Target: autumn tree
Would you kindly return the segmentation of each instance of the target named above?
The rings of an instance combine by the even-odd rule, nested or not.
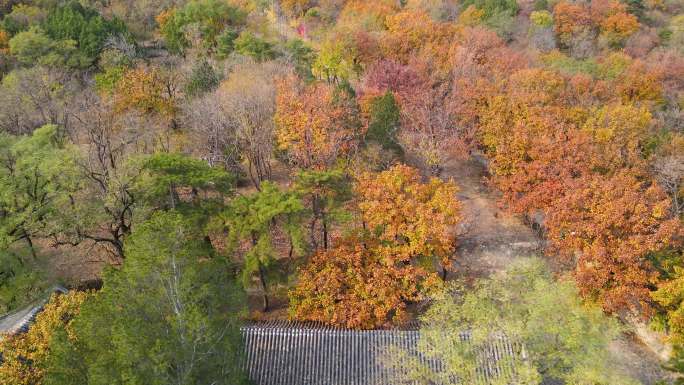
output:
[[[385,57],[406,64],[419,53],[429,56],[440,53],[441,49],[449,44],[456,34],[457,30],[454,24],[443,22],[436,22],[423,10],[405,10],[386,17],[387,32],[380,41],[380,45]]]
[[[581,294],[599,301],[608,312],[623,309],[649,310],[650,305],[650,290],[657,282],[658,275],[646,255],[669,247],[681,236],[681,224],[678,219],[672,218],[670,200],[660,187],[644,180],[627,169],[612,176],[594,176],[580,182],[550,208],[545,224],[554,250],[558,251],[563,259],[574,267],[574,274]]]
[[[52,242],[56,245],[64,244],[75,245],[85,241],[97,243],[114,261],[124,256],[124,238],[130,234],[138,202],[133,191],[135,182],[142,171],[139,163],[128,160],[141,148],[145,148],[151,141],[152,134],[146,128],[138,130],[132,127],[123,130],[121,118],[114,113],[111,102],[93,93],[82,93],[77,111],[74,115],[74,140],[83,151],[77,159],[79,179],[82,183],[81,188],[73,192],[68,203],[60,207],[65,225],[62,232],[53,236]]]
[[[380,31],[386,28],[386,19],[400,10],[400,4],[391,0],[380,0],[371,2],[360,0],[349,0],[344,2],[344,5],[339,15],[337,24],[346,27],[362,26],[372,31]]]
[[[276,138],[279,149],[285,151],[291,164],[299,169],[324,169],[334,164],[337,159],[348,155],[354,151],[358,143],[360,132],[360,124],[355,100],[343,89],[320,83],[305,85],[291,76],[279,82],[276,103]]]
[[[378,174],[364,173],[359,177],[354,186],[354,190],[357,196],[362,225],[382,241],[381,250],[401,260],[408,261],[416,261],[430,269],[434,269],[433,263],[440,263],[443,278],[450,268],[455,246],[455,227],[460,220],[460,204],[456,199],[457,186],[452,182],[445,182],[433,177],[423,184],[418,170],[400,164]]]
[[[14,134],[30,134],[34,130],[46,124],[55,124],[71,134],[73,120],[69,118],[73,112],[77,97],[81,89],[78,83],[70,73],[60,69],[37,66],[31,68],[15,70],[3,77],[0,86],[0,127],[7,132]]]
[[[468,157],[474,138],[465,130],[460,130],[450,109],[444,107],[450,97],[450,87],[446,85],[428,86],[416,89],[401,101],[401,115],[402,127],[398,136],[403,147],[408,151],[419,156],[432,175],[439,175],[446,162],[453,157]]]
[[[402,64],[396,61],[387,59],[382,59],[370,65],[365,72],[363,80],[363,87],[365,92],[373,94],[381,94],[387,92],[392,92],[398,99],[410,95],[413,90],[417,88],[424,88],[427,81],[425,74],[420,72],[413,66]]]
[[[160,153],[152,154],[157,148],[158,136],[153,130],[126,125],[130,120],[116,113],[115,103],[106,97],[86,92],[81,98],[78,112],[75,116],[75,140],[83,151],[81,156],[77,158],[79,179],[82,183],[81,188],[71,194],[69,202],[61,206],[63,226],[61,232],[55,234],[50,241],[55,245],[75,245],[92,242],[101,247],[114,262],[120,262],[125,255],[124,240],[131,232],[136,223],[146,220],[152,210],[175,208],[183,208],[195,213],[210,208],[214,198],[230,194],[233,178],[225,169],[216,168],[204,161],[177,154]]]
[[[225,126],[222,133],[223,137],[210,138],[214,140],[227,140],[233,142],[239,155],[245,166],[246,172],[255,187],[259,189],[262,182],[271,178],[272,174],[272,161],[275,144],[275,132],[274,117],[276,110],[276,89],[272,81],[279,71],[275,66],[268,64],[256,65],[248,65],[237,68],[220,86],[217,91],[204,99],[202,103],[215,103],[206,99],[212,99],[219,104],[213,114],[220,114],[221,121],[212,121],[211,124],[220,124]],[[221,151],[219,147],[212,151]],[[221,136],[221,132],[214,134]],[[209,128],[203,125],[202,129]]]
[[[289,16],[294,17],[298,17],[303,16],[305,12],[315,4],[315,2],[311,0],[283,0],[280,4],[284,12]]]
[[[560,2],[554,7],[555,31],[560,41],[564,46],[573,48],[576,53],[587,49],[577,46],[582,44],[593,45],[592,40],[598,36],[613,47],[620,47],[626,39],[637,31],[640,25],[636,17],[628,12],[625,4],[612,0],[593,1],[587,5],[564,1]],[[588,52],[583,52],[579,55],[584,56]]]
[[[527,59],[519,52],[513,50],[505,45],[504,41],[500,38],[494,32],[481,27],[464,28],[457,43],[450,47],[450,79],[453,88],[450,93],[450,102],[447,107],[457,119],[457,125],[468,132],[476,130],[478,123],[481,108],[488,105],[488,98],[492,97],[499,89],[501,81],[517,71],[528,66]]]
[[[177,90],[171,79],[166,78],[162,72],[156,68],[137,67],[126,71],[118,82],[113,94],[114,106],[115,112],[119,114],[130,111],[135,111],[144,114],[154,114],[167,119],[172,119],[175,117],[177,108],[175,99]]]
[[[662,187],[672,197],[672,208],[675,216],[681,215],[684,211],[684,156],[681,155],[684,148],[684,137],[678,135],[674,135],[669,142],[664,145],[658,157],[654,161],[653,166],[656,176]]]
[[[406,308],[408,304],[424,298],[423,292],[436,284],[437,277],[428,273],[425,269],[408,264],[404,256],[392,253],[398,251],[384,249],[380,240],[370,235],[357,234],[338,240],[335,246],[327,250],[320,250],[312,256],[309,261],[299,272],[297,286],[290,291],[290,316],[295,319],[322,322],[342,327],[358,329],[368,329],[398,324],[407,321]]]
[[[682,292],[683,288],[682,275],[683,272],[681,266],[675,266],[673,277],[660,283],[657,290],[652,293],[653,299],[667,311],[667,322],[669,329],[669,339],[679,351],[684,343],[684,316],[682,313]]]
[[[27,332],[3,337],[0,341],[0,354],[3,360],[0,364],[0,381],[5,384],[20,385],[35,385],[45,383],[45,377],[48,370],[52,344],[55,335],[61,333],[65,334],[70,338],[74,338],[73,321],[78,315],[83,302],[89,297],[88,293],[73,291],[67,294],[53,294],[49,301],[38,315]]]
[[[646,107],[639,107],[629,104],[605,105],[592,113],[581,128],[591,135],[598,148],[595,152],[596,159],[593,163],[594,167],[601,170],[616,170],[622,168],[638,167],[643,165],[644,158],[643,149],[645,143],[651,135],[652,123],[652,116]]]

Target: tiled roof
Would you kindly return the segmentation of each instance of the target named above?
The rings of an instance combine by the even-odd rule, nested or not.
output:
[[[41,311],[45,305],[49,300],[51,295],[58,292],[63,294],[67,293],[67,289],[61,286],[57,285],[50,288],[41,299],[24,308],[8,314],[0,316],[0,340],[3,334],[7,334],[10,335],[27,331],[30,324]]]
[[[382,363],[389,346],[395,346],[415,353],[419,332],[415,327],[402,330],[367,330],[363,331],[340,329],[312,323],[279,322],[255,323],[243,327],[242,332],[245,344],[247,370],[253,382],[257,385],[394,385],[396,369]],[[500,337],[492,340],[479,359],[477,372],[482,384],[488,384],[492,378],[501,376],[511,378],[512,368],[507,364],[520,350],[504,338]],[[436,371],[440,369],[440,362],[424,360],[422,361]],[[467,343],[469,336],[467,332],[460,335],[462,342]]]

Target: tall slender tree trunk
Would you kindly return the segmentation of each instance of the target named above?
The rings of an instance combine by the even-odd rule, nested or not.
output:
[[[312,207],[313,217],[310,226],[310,235],[312,247],[315,249],[318,247],[317,235],[316,226],[319,217],[318,208],[318,197],[314,194],[312,198]]]
[[[24,232],[24,237],[29,248],[33,260],[34,262],[37,258],[37,256],[34,245],[31,238],[28,234],[29,233]]]
[[[267,312],[269,309],[269,302],[265,272],[261,263],[259,261],[259,268],[258,266],[259,273],[259,277],[262,288],[263,312]]]
[[[323,211],[322,216],[322,221],[323,241],[324,249],[327,250],[328,248],[328,231],[327,218],[324,211]]]

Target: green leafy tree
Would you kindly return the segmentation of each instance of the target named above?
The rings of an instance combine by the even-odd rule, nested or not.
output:
[[[108,162],[101,168],[92,166],[94,162],[80,164],[81,177],[86,187],[74,194],[73,199],[63,206],[61,211],[62,229],[55,242],[61,244],[77,245],[85,240],[93,241],[103,246],[117,260],[125,259],[124,241],[138,224],[148,219],[156,210],[176,210],[183,213],[188,220],[192,220],[201,229],[211,216],[220,211],[225,197],[232,194],[233,176],[222,169],[211,167],[204,161],[175,153],[160,153],[122,160],[117,158],[122,154],[112,153],[114,168],[109,163],[109,158],[104,158]],[[104,149],[100,154],[108,154]]]
[[[679,373],[684,373],[684,270],[681,266],[681,257],[674,253],[661,261],[665,266],[673,264],[672,268],[665,270],[670,270],[668,279],[662,281],[658,289],[652,293],[653,298],[661,305],[666,315],[666,323],[669,336],[669,342],[673,345],[674,351],[668,363],[670,369]]]
[[[234,183],[234,177],[223,169],[209,166],[207,162],[177,153],[157,153],[140,159],[143,172],[136,187],[137,192],[147,206],[156,209],[174,209],[189,205],[199,205],[204,200],[221,201],[225,195],[231,194]]]
[[[472,5],[484,12],[483,19],[488,19],[502,13],[508,16],[515,16],[519,9],[518,3],[514,0],[466,0],[462,2],[463,7],[466,8]]]
[[[46,10],[35,5],[23,4],[17,4],[12,7],[12,11],[3,18],[0,24],[3,30],[13,35],[26,30],[31,26],[40,24],[46,18]]]
[[[240,27],[244,24],[246,15],[244,11],[231,5],[227,1],[215,0],[192,0],[179,9],[173,9],[164,12],[157,17],[161,33],[170,51],[181,55],[192,45],[186,33],[186,26],[196,25],[201,36],[202,42],[206,49],[213,51],[217,45],[217,38],[228,28]]]
[[[17,34],[9,42],[10,52],[17,57],[19,61],[25,64],[34,64],[41,58],[49,54],[52,49],[54,42],[40,29],[35,27],[31,29]]]
[[[298,194],[286,191],[282,191],[272,183],[266,181],[261,184],[261,190],[251,195],[236,197],[221,216],[229,232],[229,250],[244,249],[244,264],[242,268],[242,277],[244,286],[249,287],[255,275],[257,276],[262,290],[263,310],[267,311],[269,307],[269,287],[273,281],[277,281],[281,276],[277,263],[277,256],[278,250],[275,245],[274,234],[279,233],[286,235],[289,245],[288,256],[291,261],[295,252],[300,252],[303,248],[301,232],[301,219],[304,208]]]
[[[461,383],[478,384],[481,379],[476,371],[479,353],[496,338],[504,337],[514,344],[515,355],[508,357],[501,357],[497,364],[515,369],[493,380],[498,383],[541,384],[542,380],[584,385],[633,384],[638,383],[623,376],[610,365],[613,361],[608,350],[608,344],[619,335],[620,329],[617,321],[604,315],[599,307],[582,302],[574,285],[567,281],[555,281],[540,259],[517,261],[506,272],[478,282],[473,289],[455,289],[440,296],[422,318],[423,324],[417,352],[427,359],[440,360],[444,365],[441,370],[436,371],[428,367],[414,352],[398,351],[398,361],[404,368],[406,376],[403,380],[435,384],[451,384],[454,377],[461,379]],[[466,331],[470,332],[470,343],[464,343],[459,336]]]
[[[284,54],[287,60],[288,60],[294,65],[295,69],[301,78],[309,80],[313,80],[312,65],[316,57],[315,51],[300,39],[293,39],[286,42],[284,46]]]
[[[244,294],[235,282],[232,269],[223,258],[211,258],[199,231],[176,212],[158,212],[148,221],[138,226],[126,242],[127,261],[121,269],[111,269],[104,272],[104,288],[82,306],[80,315],[73,321],[73,338],[63,334],[52,344],[46,384],[88,384],[93,385],[134,384],[166,385],[215,384],[235,385],[247,383],[242,370],[240,319],[245,309]]]
[[[360,73],[362,69],[359,58],[359,53],[352,33],[340,33],[327,39],[322,45],[318,56],[312,66],[313,74],[319,78],[324,79],[330,83],[338,83],[348,81],[352,76]]]
[[[35,264],[21,253],[28,253],[28,250],[0,250],[0,314],[5,314],[25,305],[30,302],[39,298],[47,287],[47,279],[44,272]]]
[[[352,199],[351,183],[348,177],[341,169],[319,171],[315,170],[301,171],[296,175],[295,188],[305,199],[308,206],[311,217],[309,228],[311,243],[314,248],[318,248],[320,244],[327,250],[329,246],[330,230],[334,223],[344,221],[350,216],[344,205]]]
[[[22,64],[29,65],[39,64],[56,67],[85,68],[91,64],[93,60],[86,56],[77,49],[77,42],[73,40],[63,40],[55,41],[45,34],[43,30],[37,27],[32,27],[31,29],[19,33],[12,38],[9,42],[10,51]]]
[[[276,54],[271,43],[263,39],[258,37],[252,33],[244,30],[234,42],[235,47],[235,51],[243,55],[251,57],[260,62],[270,60],[275,58]]]
[[[43,28],[48,35],[53,39],[58,41],[69,40],[76,42],[79,51],[84,57],[88,58],[91,62],[95,60],[100,53],[107,38],[113,35],[121,34],[123,35],[127,33],[125,26],[120,20],[114,19],[110,21],[103,18],[96,10],[82,6],[78,1],[69,1],[63,5],[51,10],[43,24]]]
[[[220,82],[220,75],[205,58],[204,60],[198,62],[193,68],[185,87],[186,93],[191,96],[194,97],[200,96],[217,88]]]
[[[392,92],[388,92],[383,95],[376,97],[372,100],[370,105],[368,129],[365,138],[366,142],[374,142],[380,144],[384,149],[393,151],[397,154],[402,154],[403,151],[397,141],[396,134],[399,128],[401,119],[400,110]]]
[[[31,136],[19,137],[6,134],[0,134],[0,250],[5,250],[16,242],[22,241],[26,243],[35,258],[36,255],[32,239],[38,236],[48,236],[60,230],[59,221],[59,207],[69,199],[69,194],[79,188],[73,148],[65,144],[56,126],[46,125],[36,130]]]
[[[224,30],[217,38],[217,57],[220,59],[224,59],[230,55],[235,49],[235,41],[239,35],[235,30],[229,27]]]

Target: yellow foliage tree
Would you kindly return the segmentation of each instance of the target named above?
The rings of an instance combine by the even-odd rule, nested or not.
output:
[[[449,267],[454,251],[456,226],[460,219],[461,204],[456,200],[457,187],[452,181],[445,182],[437,178],[430,178],[427,183],[422,183],[420,174],[417,169],[405,165],[399,164],[386,171],[378,173],[364,173],[358,179],[355,185],[355,191],[358,197],[358,206],[364,226],[379,238],[382,244],[379,248],[384,254],[391,255],[406,260],[420,260],[430,268],[434,260],[440,261],[445,272]]]
[[[5,337],[0,343],[0,353],[2,357],[2,364],[0,364],[0,383],[8,385],[42,385],[46,369],[45,364],[49,354],[49,346],[55,332],[59,329],[65,329],[69,338],[74,338],[71,322],[79,313],[81,305],[89,295],[83,292],[73,291],[65,295],[54,294],[26,333],[18,334]]]
[[[113,94],[115,111],[121,113],[133,110],[146,114],[157,114],[163,117],[173,119],[177,111],[175,99],[175,86],[169,79],[165,78],[159,70],[145,67],[138,67],[127,71],[118,82]]]

